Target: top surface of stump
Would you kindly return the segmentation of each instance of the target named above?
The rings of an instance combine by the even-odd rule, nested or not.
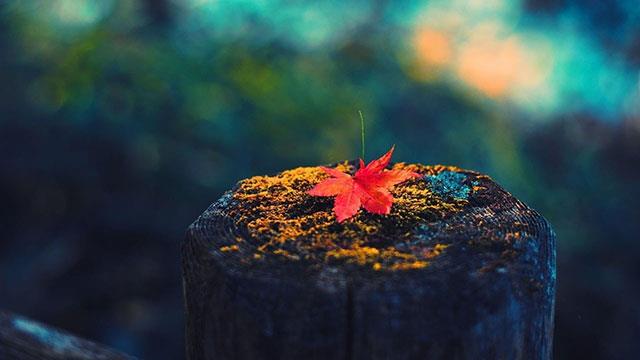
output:
[[[286,171],[274,176],[257,176],[241,181],[232,193],[227,209],[229,215],[234,218],[237,226],[248,229],[250,246],[238,244],[222,246],[220,250],[247,252],[249,262],[262,261],[262,257],[275,257],[292,261],[305,261],[313,264],[342,263],[370,267],[376,270],[402,270],[422,268],[428,266],[428,261],[445,249],[449,245],[426,241],[425,233],[429,223],[449,217],[464,208],[474,187],[479,185],[478,176],[470,173],[464,174],[460,169],[417,165],[395,164],[393,168],[412,170],[425,175],[423,179],[407,181],[393,188],[394,203],[390,215],[373,214],[361,209],[356,216],[341,223],[337,222],[333,209],[334,197],[314,197],[306,193],[310,188],[328,177],[319,167],[302,167]],[[346,162],[334,166],[340,170],[353,175],[356,167]]]
[[[232,268],[270,272],[285,268],[284,274],[291,271],[287,264],[305,271],[317,271],[332,265],[353,273],[404,272],[421,269],[435,271],[456,265],[448,254],[457,257],[471,247],[481,249],[486,256],[477,264],[477,270],[490,267],[496,269],[503,267],[528,240],[537,237],[541,229],[550,233],[548,226],[541,217],[501,188],[486,175],[454,167],[396,163],[391,168],[415,171],[424,176],[396,185],[392,190],[394,201],[390,215],[373,214],[361,209],[356,216],[341,223],[337,223],[333,210],[334,197],[313,197],[305,192],[328,176],[318,167],[301,167],[285,171],[273,176],[256,176],[241,181],[208,209],[191,228],[197,232],[204,232],[210,243],[212,253],[222,260],[231,262]],[[333,167],[353,175],[356,169],[353,162],[344,162]]]

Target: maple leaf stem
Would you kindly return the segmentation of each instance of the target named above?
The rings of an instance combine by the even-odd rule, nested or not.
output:
[[[361,157],[364,161],[365,159],[365,131],[364,118],[361,110],[358,110],[359,116],[360,116],[361,134]]]

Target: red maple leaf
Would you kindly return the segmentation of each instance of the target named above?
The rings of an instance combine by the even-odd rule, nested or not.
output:
[[[394,150],[393,146],[388,152],[378,159],[370,162],[366,167],[361,158],[359,168],[353,177],[334,168],[320,167],[323,171],[332,177],[323,181],[307,192],[314,196],[335,196],[334,209],[338,223],[355,215],[362,205],[368,212],[379,214],[389,214],[394,199],[389,190],[395,185],[409,179],[422,176],[420,174],[406,170],[385,170],[390,161]]]

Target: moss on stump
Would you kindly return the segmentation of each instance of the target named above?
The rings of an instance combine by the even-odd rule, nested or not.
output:
[[[187,319],[187,354],[190,359],[299,359],[474,358],[545,359],[550,356],[555,282],[555,238],[547,222],[538,214],[516,199],[485,175],[453,167],[397,163],[392,168],[412,170],[424,175],[395,186],[392,192],[395,199],[390,215],[371,214],[362,209],[355,217],[338,224],[332,211],[333,198],[312,197],[305,192],[327,177],[318,167],[303,167],[285,171],[274,176],[257,176],[241,181],[212,205],[189,229],[183,247],[183,262]],[[354,161],[333,165],[344,172],[355,173]]]

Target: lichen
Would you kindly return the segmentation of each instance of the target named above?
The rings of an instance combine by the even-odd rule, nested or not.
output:
[[[429,184],[432,191],[443,197],[453,197],[453,198],[466,200],[471,192],[472,188],[465,183],[468,177],[464,174],[452,171],[444,171],[434,175],[426,175],[425,179]],[[478,183],[474,184],[474,186]]]
[[[274,176],[257,176],[241,181],[233,193],[233,201],[229,202],[228,212],[239,228],[246,228],[250,236],[247,245],[238,240],[239,247],[226,246],[220,251],[247,251],[247,261],[264,261],[266,255],[274,256],[293,261],[308,260],[319,264],[338,262],[370,267],[375,270],[406,270],[423,268],[428,265],[428,261],[441,253],[446,248],[446,244],[433,244],[421,246],[398,246],[415,240],[419,225],[429,221],[437,221],[460,211],[467,203],[468,187],[464,196],[443,197],[426,178],[449,179],[459,179],[453,175],[438,177],[442,172],[464,176],[455,172],[460,170],[452,167],[397,163],[392,168],[410,170],[423,174],[425,178],[410,180],[395,186],[392,190],[394,201],[390,215],[375,215],[362,210],[354,217],[342,223],[338,223],[332,210],[333,198],[312,197],[305,192],[327,177],[318,167],[301,167],[286,171]],[[339,170],[353,174],[356,168],[350,162],[342,162],[335,167]]]

